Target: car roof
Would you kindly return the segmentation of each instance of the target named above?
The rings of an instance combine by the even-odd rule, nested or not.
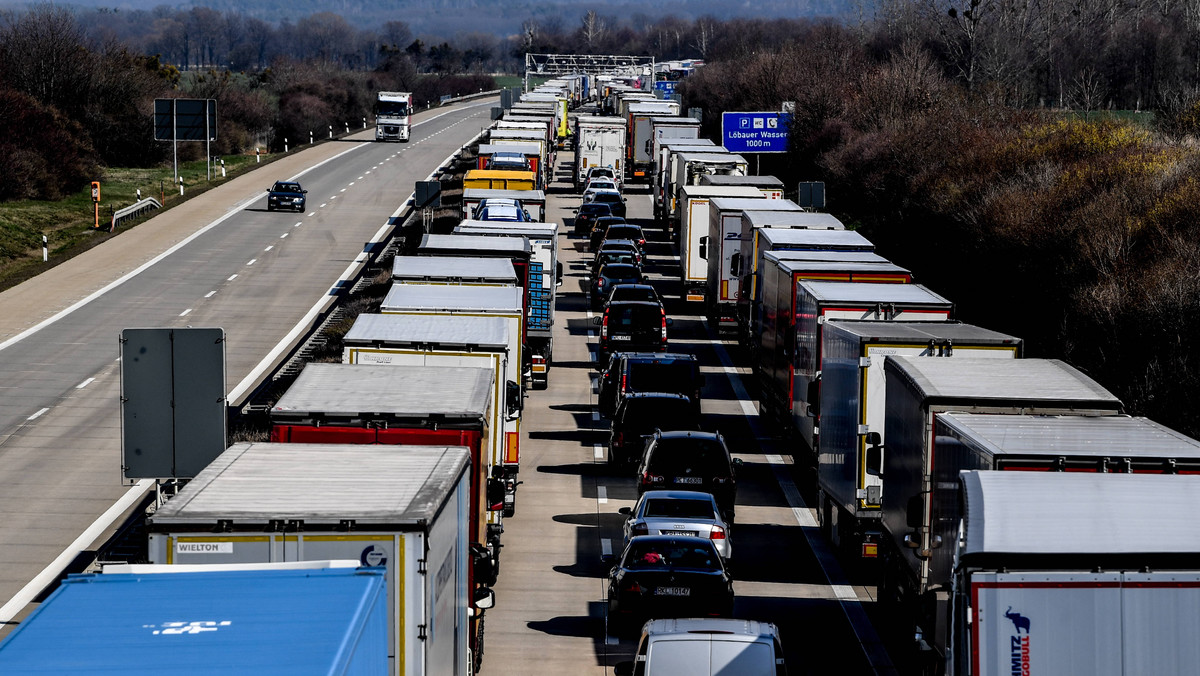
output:
[[[714,441],[719,438],[719,434],[714,432],[694,431],[666,431],[660,433],[660,437],[664,439],[676,439],[693,438]]]
[[[630,239],[620,238],[607,239],[606,237],[601,247],[597,253],[603,252],[608,247],[612,246],[637,248],[637,243]]]
[[[601,194],[608,194],[620,196],[620,192],[616,190],[612,189],[599,188],[597,189],[590,189],[589,191],[594,193],[598,195]]]
[[[623,355],[626,359],[634,360],[657,361],[671,361],[684,360],[698,363],[698,359],[695,355],[680,353],[633,352],[618,352],[617,354]]]
[[[641,229],[641,226],[636,224],[627,222],[622,219],[623,222],[610,227],[626,226],[633,228]]]
[[[687,640],[706,641],[718,636],[723,641],[753,642],[780,638],[778,628],[772,623],[753,620],[726,618],[672,618],[652,620],[645,625],[644,631],[651,641],[664,640]]]
[[[623,403],[630,401],[649,399],[669,399],[682,400],[691,403],[691,398],[683,394],[663,392],[631,392],[624,395],[622,399]]]
[[[609,210],[611,213],[611,207],[606,203],[601,203],[590,202],[584,203],[581,207],[581,209],[586,209],[590,206],[594,209],[598,209],[602,207]]]
[[[598,217],[597,219],[597,223],[607,220],[609,221],[613,221],[613,225],[625,224],[626,222],[625,217],[615,216],[610,214],[610,215]],[[605,203],[597,203],[593,202],[592,204],[603,204],[607,207],[608,205]]]
[[[645,307],[649,308],[662,309],[662,306],[658,303],[649,301],[633,300],[619,300],[610,302],[606,309],[629,307]]]
[[[714,500],[711,493],[699,491],[675,490],[653,490],[644,492],[643,496],[646,499],[681,499],[704,500]]]
[[[620,274],[625,271],[622,269],[627,268],[631,271],[637,272],[638,270],[637,266],[629,263],[605,263],[601,268],[600,275],[611,274]]]

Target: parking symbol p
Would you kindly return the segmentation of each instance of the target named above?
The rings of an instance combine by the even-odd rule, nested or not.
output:
[[[741,118],[740,121],[740,127],[743,128],[748,128],[750,124],[750,119],[748,118]]]

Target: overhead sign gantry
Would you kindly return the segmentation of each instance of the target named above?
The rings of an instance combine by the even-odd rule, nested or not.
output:
[[[579,73],[595,74],[602,73],[611,73],[635,75],[653,75],[655,59],[651,56],[566,54],[541,54],[527,53],[524,79],[525,91],[530,90],[528,85],[530,76],[546,75],[551,76]]]

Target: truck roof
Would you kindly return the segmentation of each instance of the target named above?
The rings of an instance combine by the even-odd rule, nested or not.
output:
[[[967,437],[994,455],[1007,455],[1095,456],[1102,455],[1137,458],[1200,458],[1200,442],[1146,418],[1121,415],[1097,416],[996,415],[964,413],[943,413],[937,419],[959,437]]]
[[[760,193],[759,197],[723,197],[715,198],[710,201],[710,208],[725,211],[742,211],[760,206],[770,209],[776,206],[782,211],[800,208],[789,200],[777,199],[768,199]],[[780,201],[780,205],[768,204]],[[730,187],[728,186],[713,186],[717,187]]]
[[[632,114],[649,114],[654,115],[662,113],[671,113],[679,111],[679,103],[655,100],[648,102],[631,103],[628,111]]]
[[[812,260],[802,260],[786,259],[775,261],[776,266],[786,274],[805,273],[844,273],[911,274],[909,270],[887,261],[879,262]]]
[[[393,259],[392,279],[403,280],[450,279],[517,284],[518,278],[510,259],[492,257],[465,257],[403,256],[398,256]]]
[[[952,306],[951,302],[919,284],[869,283],[801,280],[798,285],[822,304],[861,303],[910,306],[915,305],[948,309]]]
[[[700,121],[692,117],[680,116],[655,116],[651,118],[653,126],[669,126],[696,127],[700,127]]]
[[[416,284],[393,284],[381,305],[383,312],[408,310],[431,311],[500,311],[520,314],[523,310],[523,290],[516,286],[483,286]]]
[[[272,420],[301,417],[347,417],[380,415],[390,417],[429,417],[478,419],[485,415],[490,399],[494,375],[490,369],[479,367],[423,366],[325,363],[310,362],[270,411]]]
[[[706,175],[701,177],[701,185],[744,185],[762,188],[777,188],[782,189],[784,186],[782,181],[776,177],[768,175],[759,176]]]
[[[452,348],[467,348],[498,350],[508,350],[510,336],[507,319],[500,317],[482,317],[455,315],[418,316],[386,314],[360,314],[342,340],[345,346],[397,347],[402,346]]]
[[[582,115],[575,118],[576,125],[587,125],[591,124],[598,125],[618,125],[623,127],[627,124],[623,118],[615,116],[592,116]]]
[[[748,186],[713,186],[685,185],[680,187],[684,198],[729,197],[735,197],[766,200],[759,189]]]
[[[1008,346],[1022,344],[1021,339],[975,325],[958,322],[898,322],[876,321],[848,321],[835,319],[825,323],[825,335],[840,334],[857,338],[865,342],[891,343],[896,342],[919,342],[951,340],[953,344]]]
[[[681,159],[686,162],[691,161],[709,163],[736,163],[745,164],[746,160],[740,155],[729,152],[686,152],[681,154]]]
[[[885,363],[885,372],[901,377],[919,397],[928,403],[980,402],[997,401],[1007,406],[1016,405],[1064,406],[1120,412],[1122,402],[1091,378],[1062,361],[1050,359],[932,359],[920,357],[888,356]]]
[[[468,219],[462,221],[456,226],[456,230],[461,229],[485,230],[498,233],[510,232],[515,236],[556,236],[560,224],[554,222],[522,221],[492,221]]]
[[[1102,554],[1117,555],[1189,554],[1193,557],[1200,549],[1200,521],[1194,517],[1200,509],[1200,476],[1174,475],[969,471],[959,474],[965,501],[964,522],[966,541],[961,555],[991,554],[1046,555]]]
[[[339,568],[178,572],[149,574],[114,573],[71,575],[0,645],[0,659],[6,674],[67,673],[117,674],[140,670],[133,664],[177,664],[185,671],[212,669],[223,671],[217,664],[235,665],[241,673],[344,673],[352,660],[356,664],[374,654],[367,664],[386,667],[387,630],[384,604],[385,571],[381,568]],[[204,636],[187,636],[187,622],[171,625],[162,621],[175,618],[223,620],[204,624]],[[169,599],[170,610],[165,614],[162,606],[147,599]],[[170,626],[180,626],[183,636],[164,635]]]
[[[429,234],[423,236],[418,249],[418,255],[454,256],[452,252],[467,251],[492,251],[502,253],[507,252],[528,254],[530,250],[529,243],[522,237],[515,236],[510,238],[492,237],[479,237],[471,235],[451,234]]]
[[[532,129],[494,128],[489,131],[489,135],[490,139],[528,139],[545,140],[545,132]]]
[[[783,228],[762,227],[757,230],[758,236],[773,248],[781,246],[852,249],[867,251],[874,251],[874,245],[868,240],[856,231],[829,229]],[[778,215],[780,212],[770,212]]]
[[[776,227],[794,229],[800,228],[844,230],[845,226],[840,220],[828,213],[812,212],[806,212],[797,206],[797,208],[788,210],[746,209],[743,215],[743,222],[753,228]]]
[[[211,524],[219,520],[232,520],[238,523],[267,523],[272,520],[291,519],[333,524],[352,519],[361,524],[422,524],[432,522],[469,466],[470,450],[459,446],[434,446],[278,443],[238,443],[227,449],[148,519],[152,531],[163,531],[177,524]]]
[[[508,198],[520,200],[523,202],[528,201],[541,202],[545,202],[545,193],[541,190],[518,190],[496,189],[474,188],[467,188],[463,190],[463,200],[494,198]]]
[[[540,155],[541,149],[539,144],[533,143],[506,143],[502,144],[481,144],[478,149],[478,155],[493,155],[499,153],[516,153],[526,155]]]
[[[765,252],[764,259],[771,262],[786,261],[819,261],[842,262],[891,263],[885,257],[870,251],[853,251],[830,249],[823,250],[778,250]]]

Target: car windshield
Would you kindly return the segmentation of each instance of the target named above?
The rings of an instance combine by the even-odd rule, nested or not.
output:
[[[660,438],[654,448],[648,467],[650,471],[658,473],[677,472],[690,469],[695,472],[729,474],[729,463],[722,445],[716,439],[698,438]]]
[[[299,192],[301,189],[299,183],[293,183],[277,182],[272,191],[281,192]]]
[[[691,394],[688,389],[693,387],[694,375],[694,366],[690,363],[684,361],[640,363],[634,362],[629,365],[627,383],[629,388],[635,391],[659,391],[683,394]]]
[[[623,224],[615,225],[609,227],[606,237],[609,239],[621,239],[638,240],[642,238],[642,232],[640,227]]]
[[[592,203],[585,204],[581,207],[580,212],[582,214],[597,215],[607,215],[611,213],[611,208],[606,204],[592,202]]]
[[[608,325],[610,330],[634,327],[651,327],[656,329],[661,327],[662,310],[658,307],[638,304],[611,306],[608,315]]]
[[[634,542],[627,551],[624,566],[630,569],[653,569],[673,567],[706,570],[720,570],[720,559],[712,545],[708,543],[685,544],[677,541],[666,541],[652,540],[648,542]]]
[[[633,256],[627,252],[623,254],[617,254],[622,258],[619,260],[605,259],[600,262],[603,267],[602,275],[612,283],[638,283],[640,280],[640,275],[637,269],[633,264]]]
[[[643,517],[650,518],[660,517],[675,518],[710,519],[714,518],[714,513],[711,500],[681,498],[648,499],[643,512]]]

